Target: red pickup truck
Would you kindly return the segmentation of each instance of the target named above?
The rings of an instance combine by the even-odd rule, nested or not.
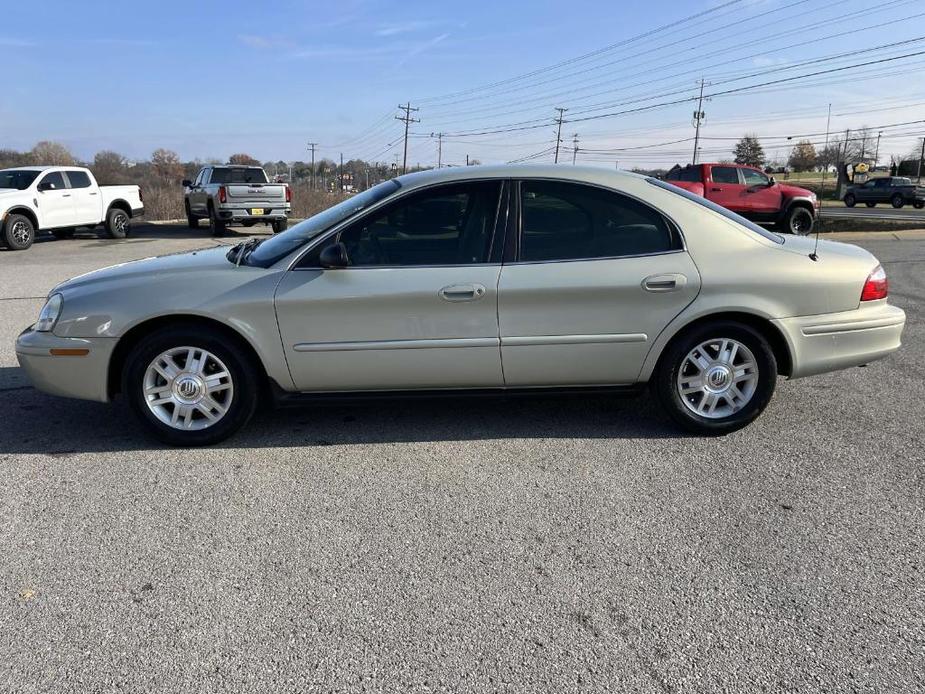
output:
[[[755,222],[763,224],[775,224],[784,231],[796,234],[806,234],[811,232],[820,204],[816,196],[812,191],[799,187],[777,183],[774,178],[753,167],[733,164],[697,164],[674,168],[666,175],[665,180],[735,212]]]

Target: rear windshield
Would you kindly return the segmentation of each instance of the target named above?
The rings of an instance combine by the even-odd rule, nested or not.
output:
[[[268,182],[267,177],[263,169],[259,168],[237,167],[215,167],[212,172],[210,183],[226,184],[245,183],[251,183],[264,184]]]
[[[25,170],[9,169],[0,171],[0,189],[13,189],[24,190],[29,187],[41,171],[31,170]]]
[[[782,237],[756,224],[733,212],[702,197],[664,181],[649,178],[647,182],[681,196],[711,210],[757,234],[776,243],[783,244]]]

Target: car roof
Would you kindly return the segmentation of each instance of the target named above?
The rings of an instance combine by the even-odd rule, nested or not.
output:
[[[643,180],[645,176],[628,172],[588,166],[536,164],[508,164],[504,165],[483,165],[463,167],[449,167],[406,174],[397,178],[404,188],[416,188],[439,183],[485,179],[528,178],[586,182],[612,187],[619,187],[621,182]]]
[[[63,166],[49,165],[37,166],[32,165],[28,166],[18,166],[10,167],[1,170],[7,171],[12,170],[35,171],[40,172],[55,169],[68,171],[69,170],[87,170],[86,168],[74,165],[70,166]]]

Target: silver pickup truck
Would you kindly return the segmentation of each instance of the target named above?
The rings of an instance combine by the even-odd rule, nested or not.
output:
[[[270,224],[275,234],[287,229],[291,205],[291,190],[287,184],[270,184],[264,170],[260,167],[233,165],[214,165],[202,168],[194,181],[184,180],[185,194],[185,210],[190,228],[198,228],[200,219],[208,219],[213,237],[223,235],[228,224],[239,223],[249,227],[257,223]]]

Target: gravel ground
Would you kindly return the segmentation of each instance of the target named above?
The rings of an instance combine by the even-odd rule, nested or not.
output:
[[[131,240],[39,243],[30,252],[0,255],[0,692],[468,691],[483,692],[923,691],[925,687],[925,474],[925,302],[925,240],[870,237],[857,241],[882,258],[890,276],[893,301],[908,311],[905,346],[897,355],[867,367],[780,385],[770,408],[755,425],[723,439],[680,436],[646,397],[404,403],[305,409],[262,414],[241,434],[218,448],[188,451],[162,448],[143,436],[122,404],[112,406],[53,398],[32,390],[14,361],[13,339],[35,316],[49,287],[69,275],[131,258],[210,244],[204,233],[146,226]]]

